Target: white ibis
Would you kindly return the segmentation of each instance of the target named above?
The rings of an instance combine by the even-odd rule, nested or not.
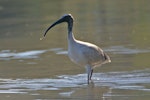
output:
[[[44,35],[45,38],[47,32],[53,27],[58,24],[62,23],[63,22],[67,22],[68,26],[68,55],[71,60],[72,61],[77,64],[81,66],[84,66],[86,68],[87,74],[87,81],[89,85],[89,80],[90,82],[92,76],[93,70],[96,66],[99,66],[103,64],[111,62],[110,57],[105,53],[104,52],[102,49],[95,45],[87,42],[80,41],[76,39],[75,39],[74,35],[72,31],[73,26],[73,22],[74,20],[72,15],[70,14],[66,14],[64,15],[58,20],[51,25],[46,31]]]

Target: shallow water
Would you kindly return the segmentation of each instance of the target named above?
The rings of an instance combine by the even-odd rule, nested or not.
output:
[[[36,98],[43,95],[44,92],[48,92],[48,94],[51,94],[51,92],[54,92],[54,94],[47,97],[47,99],[51,98],[53,95],[55,99],[56,98],[60,97],[76,99],[84,99],[88,98],[93,99],[103,99],[103,100],[107,99],[111,100],[114,98],[118,99],[121,98],[129,98],[131,97],[136,99],[137,98],[143,98],[143,97],[147,100],[148,100],[150,89],[149,90],[150,84],[150,72],[149,68],[144,70],[131,71],[123,72],[118,72],[98,73],[94,73],[92,83],[89,85],[86,84],[86,74],[70,75],[64,75],[58,76],[54,79],[47,78],[29,79],[0,79],[0,93],[3,94],[14,94],[14,95],[18,94],[22,95],[23,94],[27,95],[32,96]],[[37,98],[39,99],[37,100],[41,99],[43,98]],[[83,93],[79,93],[82,92],[83,90]],[[141,94],[138,93],[140,92]]]
[[[150,96],[150,61],[149,63],[150,55],[150,28],[149,30],[150,23],[149,19],[150,15],[149,0],[141,1],[134,0],[132,1],[128,0],[122,1],[118,0],[114,1],[106,0],[98,0],[88,1],[80,0],[70,1],[66,0],[60,1],[38,0],[26,1],[12,0],[14,1],[6,0],[0,0],[0,30],[0,83],[0,99],[3,100],[25,100],[64,100],[68,99],[75,100],[149,100]],[[111,58],[112,62],[108,64],[95,68],[91,83],[87,85],[86,75],[84,67],[80,67],[71,62],[67,56],[67,29],[65,24],[59,25],[52,29],[42,41],[40,39],[47,27],[65,13],[71,13],[74,17],[75,21],[74,26],[74,34],[77,39],[93,43],[101,47]]]

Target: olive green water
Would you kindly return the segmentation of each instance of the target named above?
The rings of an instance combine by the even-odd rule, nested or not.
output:
[[[150,13],[149,0],[93,0],[89,1],[85,0],[22,0],[0,0],[0,100],[67,100],[139,100],[149,100],[150,96]],[[44,32],[50,25],[64,14],[71,13],[74,17],[75,21],[73,30],[76,38],[85,41],[93,43],[101,47],[111,57],[112,63],[106,64],[101,67],[95,69],[92,79],[93,81],[91,84],[87,85],[85,69],[78,66],[72,63],[67,56],[67,28],[66,24],[59,25],[49,31],[45,39],[41,41],[40,40]]]

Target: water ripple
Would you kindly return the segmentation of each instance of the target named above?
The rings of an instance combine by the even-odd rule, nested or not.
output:
[[[38,58],[40,54],[44,53],[48,50],[36,50],[21,52],[19,52],[7,50],[2,50],[0,53],[0,60],[5,60],[18,59],[27,59]]]
[[[46,53],[52,51],[50,52],[55,52],[57,54],[65,54],[66,56],[67,52],[68,51],[66,51],[61,48],[52,48],[52,49],[38,50],[33,50],[21,52],[16,52],[16,50],[10,51],[12,50],[1,50],[0,53],[0,60],[4,60],[19,59],[35,59],[39,58],[41,54]]]
[[[50,48],[52,49],[38,50],[33,50],[21,52],[16,52],[16,50],[10,51],[12,50],[1,50],[0,53],[0,60],[4,60],[19,59],[34,59],[39,58],[39,57],[41,54],[49,52],[49,51],[54,52],[59,55],[61,54],[62,55],[67,55],[68,53],[68,51],[63,49],[64,48]],[[146,53],[150,52],[150,50],[148,49],[132,49],[121,46],[114,46],[104,49],[104,51],[109,52],[111,52],[115,54],[133,54],[142,53]]]
[[[150,52],[150,49],[137,49],[139,48],[133,49],[122,46],[112,46],[106,49],[103,49],[106,51],[111,52],[115,54],[135,54],[142,53],[146,53]]]
[[[79,74],[77,75],[65,75],[57,76],[57,78],[55,79],[44,78],[40,79],[0,79],[0,93],[26,93],[30,91],[43,90],[61,90],[61,88],[70,88],[83,87],[87,86],[86,81],[86,74]],[[135,71],[127,72],[118,72],[100,73],[94,73],[93,78],[94,87],[95,86],[103,86],[108,87],[112,89],[124,89],[135,90],[150,91],[150,88],[146,87],[146,86],[150,84],[150,69],[146,69],[146,70]]]

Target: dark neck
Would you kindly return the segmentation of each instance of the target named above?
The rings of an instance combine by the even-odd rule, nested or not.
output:
[[[73,20],[69,20],[71,21],[67,22],[68,24],[68,40],[72,42],[76,40],[75,39],[72,31],[73,27]]]
[[[71,19],[68,23],[67,21],[68,25],[68,34],[72,33],[73,23],[73,21]]]

